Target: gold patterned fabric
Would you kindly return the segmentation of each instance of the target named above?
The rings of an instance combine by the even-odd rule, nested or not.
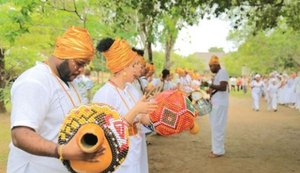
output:
[[[126,40],[120,39],[117,38],[108,50],[102,53],[106,60],[106,64],[108,69],[111,70],[112,73],[116,73],[120,71],[126,67],[130,65],[129,64],[133,62],[134,59],[138,57],[138,54],[132,50],[131,46],[130,46]]]
[[[95,51],[92,40],[89,33],[86,29],[78,27],[74,27],[69,28],[63,35],[57,39],[55,48],[54,53],[53,55],[58,58],[63,59],[85,59],[92,60],[92,59],[94,55]]]
[[[209,65],[219,64],[219,58],[217,56],[213,55],[214,56],[211,56],[209,63]]]

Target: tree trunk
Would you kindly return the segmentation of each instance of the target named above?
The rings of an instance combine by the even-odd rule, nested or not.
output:
[[[5,68],[4,70],[5,65],[4,54],[5,50],[2,48],[0,48],[0,113],[2,113],[6,112],[5,104],[4,99],[4,90],[6,81],[5,76]]]
[[[166,69],[170,69],[171,67],[171,52],[174,46],[175,42],[174,38],[173,38],[172,34],[168,36],[171,37],[166,39],[167,41],[166,40],[165,51],[165,61],[164,68]]]
[[[147,49],[149,62],[152,63],[153,61],[152,48],[152,43],[149,41],[147,41]]]

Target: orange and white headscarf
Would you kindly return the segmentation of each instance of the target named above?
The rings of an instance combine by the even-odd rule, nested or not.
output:
[[[63,59],[85,59],[92,60],[92,59],[94,55],[95,51],[92,40],[89,33],[86,29],[78,27],[74,27],[69,28],[63,35],[57,39],[55,48],[54,53],[53,55],[58,58]]]
[[[134,59],[138,57],[138,54],[132,50],[131,46],[130,46],[126,40],[119,39],[115,39],[114,43],[111,46],[108,50],[102,53],[106,60],[106,64],[108,69],[111,70],[112,73],[116,73],[122,70],[134,61]]]

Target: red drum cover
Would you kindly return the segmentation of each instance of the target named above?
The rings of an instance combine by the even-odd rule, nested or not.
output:
[[[165,91],[157,95],[155,99],[158,104],[158,108],[154,112],[150,113],[150,119],[154,127],[155,131],[164,136],[166,136],[179,133],[186,130],[190,130],[193,127],[196,116],[197,116],[194,108],[190,100],[186,97],[182,91],[176,90],[168,90],[170,91]]]

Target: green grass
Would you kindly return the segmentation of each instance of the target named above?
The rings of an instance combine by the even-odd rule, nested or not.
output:
[[[8,146],[11,140],[10,133],[10,118],[9,113],[4,113],[6,114],[0,114],[0,137],[1,135],[0,144],[0,172],[6,172],[6,167],[8,154],[9,150]]]
[[[245,95],[242,91],[236,92],[238,91],[231,91],[229,92],[230,96],[239,97],[237,98],[250,97],[251,95],[251,91],[248,91]]]

